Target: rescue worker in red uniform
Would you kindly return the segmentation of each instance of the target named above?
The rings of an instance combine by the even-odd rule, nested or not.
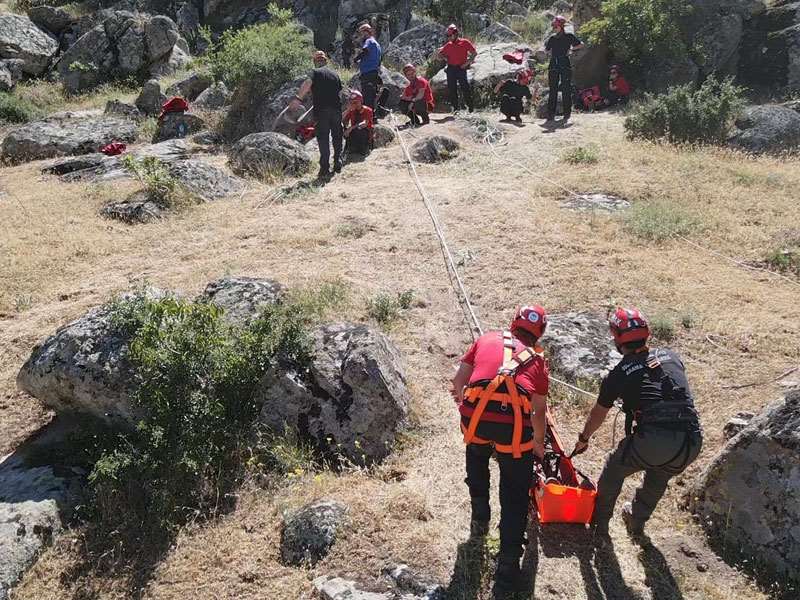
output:
[[[548,367],[537,342],[546,329],[547,317],[543,308],[535,306],[518,308],[508,331],[493,331],[481,336],[464,355],[453,381],[453,395],[458,404],[466,448],[466,482],[471,496],[471,539],[481,539],[488,534],[490,519],[490,480],[489,463],[492,453],[496,454],[500,472],[500,548],[494,588],[496,598],[525,590],[520,571],[520,560],[523,554],[527,524],[530,488],[534,470],[534,456],[543,458],[546,424],[545,403],[549,385]]]
[[[626,421],[626,436],[609,456],[598,482],[598,494],[593,519],[596,538],[601,544],[607,539],[609,522],[625,479],[635,473],[644,471],[645,475],[632,503],[626,503],[622,512],[622,518],[630,535],[635,538],[643,535],[644,527],[666,490],[670,479],[684,471],[699,455],[702,445],[702,431],[682,361],[673,350],[647,347],[650,330],[646,319],[638,310],[618,308],[610,319],[610,329],[616,345],[623,358],[602,382],[598,398],[576,443],[573,454],[580,454],[588,448],[590,438],[601,425],[616,400],[622,398]]]

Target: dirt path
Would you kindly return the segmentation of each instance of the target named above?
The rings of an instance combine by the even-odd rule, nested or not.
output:
[[[157,225],[132,228],[111,225],[96,216],[97,207],[116,190],[97,190],[32,177],[33,166],[0,172],[2,189],[18,189],[22,178],[34,180],[18,197],[32,215],[26,219],[7,202],[0,204],[13,239],[8,250],[20,263],[2,263],[7,295],[0,323],[0,398],[7,398],[0,427],[6,450],[44,418],[33,401],[13,392],[13,376],[32,344],[62,323],[138,280],[193,293],[223,273],[273,277],[295,287],[335,276],[351,284],[353,301],[344,316],[363,318],[365,300],[377,293],[413,289],[419,306],[405,313],[389,332],[406,356],[414,400],[415,425],[388,466],[374,473],[298,477],[275,497],[256,490],[243,492],[239,510],[214,525],[188,530],[135,595],[118,581],[75,569],[79,534],[48,551],[17,592],[16,598],[120,598],[133,595],[151,598],[298,598],[313,574],[337,574],[375,585],[386,562],[406,562],[450,585],[454,598],[485,598],[489,578],[476,585],[469,573],[489,573],[460,548],[468,528],[469,504],[463,478],[463,448],[445,383],[470,339],[447,278],[433,229],[403,164],[400,149],[394,145],[349,168],[320,191],[265,206],[266,190],[257,189],[242,199],[207,205]],[[800,181],[795,165],[773,160],[749,160],[720,151],[664,148],[625,141],[619,116],[579,115],[572,127],[549,134],[534,124],[503,127],[508,136],[497,157],[476,141],[463,121],[442,123],[408,135],[416,139],[433,132],[456,136],[465,146],[462,156],[445,164],[420,167],[420,175],[437,203],[444,226],[485,326],[503,325],[516,302],[540,302],[553,312],[582,309],[603,311],[610,303],[630,303],[677,323],[673,345],[686,357],[709,439],[702,459],[673,487],[651,523],[653,545],[643,550],[628,541],[619,522],[613,521],[614,552],[593,556],[583,530],[553,526],[533,535],[527,565],[537,564],[533,598],[755,599],[764,597],[744,576],[710,556],[697,526],[677,506],[677,499],[720,446],[722,423],[744,406],[757,410],[779,393],[778,385],[727,391],[727,384],[783,372],[799,360],[800,311],[796,289],[717,261],[678,243],[646,244],[625,232],[619,218],[559,209],[560,189],[504,161],[509,155],[573,190],[618,193],[636,203],[666,202],[697,216],[703,226],[699,238],[737,256],[753,256],[800,215],[792,190]],[[277,554],[281,510],[321,496],[339,498],[352,506],[353,529],[312,572],[281,566]],[[564,438],[572,442],[590,403],[559,394],[552,399]],[[580,466],[596,476],[612,437],[609,422]],[[561,153],[577,146],[592,146],[599,156],[598,164],[567,165]],[[362,238],[349,237],[340,227],[348,218],[369,226]],[[15,311],[12,298],[33,295],[32,306]],[[771,313],[756,310],[764,302]]]

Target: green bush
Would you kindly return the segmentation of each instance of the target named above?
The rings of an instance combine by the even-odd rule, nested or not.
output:
[[[784,273],[788,273],[800,276],[800,244],[795,248],[786,248],[776,249],[768,253],[765,259],[767,266],[777,271]]]
[[[111,323],[115,331],[130,338],[128,358],[137,373],[132,401],[143,416],[134,431],[119,433],[104,445],[89,477],[92,499],[91,506],[98,523],[110,530],[152,529],[154,533],[170,531],[190,517],[210,515],[225,506],[226,493],[242,479],[254,443],[252,429],[259,411],[258,396],[263,375],[275,364],[291,363],[301,369],[310,361],[309,317],[300,306],[291,303],[270,305],[247,327],[231,327],[222,318],[222,311],[212,304],[169,297],[154,298],[143,291],[128,299],[115,301],[111,306]],[[275,449],[276,462],[296,445],[281,442],[283,447]]]
[[[641,75],[646,68],[660,57],[669,56],[672,60],[687,57],[689,52],[680,29],[681,19],[690,13],[688,0],[607,0],[602,3],[601,10],[602,16],[589,21],[582,26],[581,33],[587,40],[594,44],[606,43],[611,49],[617,60],[627,63],[630,74],[634,76]]]
[[[122,159],[122,164],[126,170],[137,178],[143,186],[149,200],[163,207],[177,209],[182,208],[191,204],[197,203],[197,198],[171,174],[167,166],[156,157],[148,156],[138,159],[127,153]]]
[[[389,328],[398,319],[402,310],[406,310],[410,308],[412,304],[414,296],[413,290],[406,290],[395,295],[380,293],[367,301],[367,316],[383,326]]]
[[[546,34],[551,30],[550,20],[541,13],[530,13],[522,19],[513,19],[510,26],[512,30],[519,34],[527,41],[532,43],[541,41]]]
[[[627,232],[646,241],[661,242],[679,235],[685,235],[695,230],[698,226],[697,220],[679,208],[665,202],[657,202],[653,203],[637,203],[627,214],[625,218],[624,227]]]
[[[33,120],[39,116],[39,112],[35,105],[27,99],[16,96],[12,93],[0,92],[0,121],[8,123],[25,123]]]
[[[291,12],[279,9],[273,3],[269,7],[272,21],[240,30],[227,29],[215,47],[210,53],[207,61],[215,78],[223,81],[233,88],[243,81],[257,80],[266,86],[262,93],[268,94],[309,68],[312,42],[291,20]]]
[[[675,339],[676,335],[675,325],[673,321],[668,317],[656,315],[650,319],[650,328],[654,337],[665,342],[669,342]]]
[[[562,161],[572,164],[594,164],[598,162],[599,158],[597,150],[592,147],[581,147],[579,146],[565,151],[562,155]]]
[[[699,143],[710,144],[721,143],[726,139],[735,118],[744,105],[743,89],[735,85],[730,79],[718,80],[712,76],[699,87],[690,84],[673,87],[664,94],[646,95],[644,101],[634,106],[624,124],[628,137],[655,140],[664,139],[672,143]]]

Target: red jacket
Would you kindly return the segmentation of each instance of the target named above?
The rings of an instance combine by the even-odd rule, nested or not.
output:
[[[425,101],[429,111],[433,111],[435,104],[432,89],[428,80],[418,75],[415,80],[410,82],[410,83],[405,89],[403,93],[403,97],[410,98],[415,98],[418,93],[421,89],[425,89],[423,98]]]

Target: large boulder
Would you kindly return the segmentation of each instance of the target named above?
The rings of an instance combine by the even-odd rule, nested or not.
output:
[[[285,299],[287,291],[285,287],[276,281],[267,279],[237,276],[226,276],[208,284],[203,294],[203,299],[224,310],[223,318],[230,324],[245,324],[250,322],[259,315],[264,308],[270,305],[278,303]]]
[[[549,317],[547,331],[540,341],[552,365],[556,371],[572,382],[598,383],[617,363],[622,357],[616,350],[608,333],[608,320],[602,315],[585,312],[554,314]]]
[[[137,136],[137,126],[134,121],[113,116],[107,116],[95,111],[88,112],[67,112],[55,114],[43,120],[26,124],[10,131],[3,141],[0,157],[6,162],[19,163],[61,156],[87,154],[96,152],[104,145],[113,141],[133,143]]]
[[[236,174],[253,176],[259,178],[281,175],[301,175],[307,172],[311,166],[311,158],[303,146],[297,142],[280,133],[268,132],[247,135],[232,146],[229,152],[229,161],[232,169]]]
[[[496,22],[480,32],[480,38],[486,41],[494,43],[501,42],[507,42],[519,44],[525,42],[521,36],[505,25],[501,23]]]
[[[151,116],[157,115],[160,113],[162,106],[167,100],[166,95],[161,92],[161,87],[158,79],[147,80],[143,86],[142,90],[134,103],[140,111],[146,115]]]
[[[212,85],[199,94],[193,103],[194,109],[211,110],[218,110],[223,108],[229,104],[231,98],[231,94],[224,83],[219,82]]]
[[[24,61],[17,59],[2,59],[0,62],[0,91],[10,91],[23,76],[23,72],[22,68]]]
[[[321,449],[344,456],[358,464],[367,464],[382,460],[389,454],[397,433],[405,425],[410,397],[398,350],[386,336],[363,325],[340,323],[320,327],[313,332],[313,360],[307,372],[299,373],[291,369],[269,374],[262,387],[263,406],[261,420],[273,430],[280,431],[288,428],[311,440]]]
[[[57,36],[61,34],[78,20],[64,9],[59,7],[49,6],[33,6],[28,11],[28,16],[34,24],[43,30]]]
[[[201,160],[178,160],[168,164],[169,173],[178,180],[186,189],[199,198],[205,201],[215,201],[244,191],[246,187],[245,181],[230,174],[227,170]]]
[[[380,73],[383,89],[388,90],[388,96],[386,99],[385,108],[392,110],[396,110],[399,106],[400,98],[403,92],[409,83],[403,74],[389,69],[382,65]],[[348,83],[350,89],[361,91],[361,84],[359,76],[355,75]]]
[[[58,70],[67,91],[74,93],[89,89],[117,77],[138,76],[163,64],[168,63],[173,55],[179,36],[177,25],[165,16],[148,17],[124,11],[111,12],[105,20],[80,37],[59,59]]]
[[[436,163],[452,159],[458,156],[461,147],[458,141],[452,138],[441,135],[435,135],[430,137],[424,138],[415,143],[410,149],[410,153],[415,160],[426,163]]]
[[[776,105],[749,106],[736,120],[736,130],[730,138],[728,143],[733,147],[755,153],[781,153],[797,151],[800,146],[800,114],[788,107]]]
[[[339,22],[345,35],[350,35],[355,30],[358,23],[369,20],[377,24],[379,29],[378,34],[378,39],[384,46],[388,46],[388,42],[408,28],[412,14],[412,0],[341,0],[339,6]]]
[[[788,580],[796,586],[800,583],[800,490],[800,390],[795,390],[770,405],[727,443],[710,465],[704,470],[691,494],[691,508],[700,518],[714,542],[729,552],[737,552],[763,581],[772,584],[777,580]]]
[[[0,58],[7,59],[22,59],[22,69],[27,75],[38,76],[45,72],[58,51],[58,42],[51,36],[35,25],[28,17],[6,13],[0,13]]]
[[[187,77],[173,84],[166,89],[166,96],[179,96],[193,102],[197,97],[214,83],[213,79],[209,74],[203,73],[192,73]]]
[[[468,78],[473,87],[473,92],[477,107],[484,103],[493,97],[493,89],[500,81],[513,76],[520,69],[519,65],[514,65],[502,59],[504,54],[515,51],[519,44],[496,44],[492,45],[477,45],[478,52],[475,62],[468,71]],[[438,104],[447,104],[448,94],[446,73],[442,70],[431,79],[431,85]]]
[[[446,27],[434,22],[429,22],[403,32],[393,39],[384,54],[384,61],[399,69],[409,62],[416,65],[422,65],[428,60],[430,56],[444,44],[446,37]]]
[[[772,94],[777,87],[791,93],[800,90],[800,4],[796,2],[767,2],[767,8],[747,23],[740,51],[739,76],[745,82],[754,86],[762,87]]]
[[[326,556],[335,542],[337,535],[345,523],[349,507],[337,502],[324,500],[309,504],[284,517],[284,521],[281,536],[281,555],[284,562],[289,565],[313,565]]]

